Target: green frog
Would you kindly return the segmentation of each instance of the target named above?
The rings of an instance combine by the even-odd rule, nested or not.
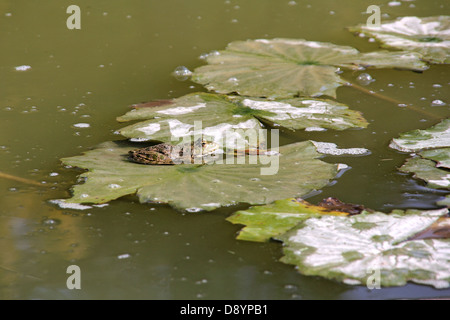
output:
[[[163,143],[152,146],[130,151],[129,152],[129,159],[134,162],[142,164],[153,165],[172,165],[184,162],[196,163],[198,162],[204,164],[204,157],[208,155],[213,155],[215,151],[219,149],[219,145],[216,143],[207,141],[202,139],[199,139],[189,144],[172,145]],[[201,159],[201,161],[194,161],[197,159]],[[185,155],[185,152],[189,152],[190,153]]]

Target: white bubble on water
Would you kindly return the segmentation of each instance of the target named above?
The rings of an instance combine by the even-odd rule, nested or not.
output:
[[[388,6],[392,6],[390,7],[396,6],[400,6],[402,3],[399,1],[392,1],[388,3]]]
[[[61,221],[57,219],[47,218],[42,221],[42,225],[47,226],[53,226],[61,224]]]
[[[116,257],[120,260],[127,259],[131,257],[131,255],[127,253],[119,255]]]
[[[358,83],[364,86],[366,86],[375,81],[370,74],[366,73],[362,73],[355,79],[359,82]]]
[[[433,100],[431,104],[433,106],[444,106],[447,104],[443,101],[438,99],[434,100]]]
[[[29,65],[23,65],[19,66],[16,66],[15,69],[17,71],[27,71],[31,69],[31,66]]]
[[[77,128],[86,128],[90,127],[90,124],[86,123],[79,123],[72,125]]]
[[[191,72],[187,67],[183,66],[178,66],[173,72],[172,74],[176,79],[180,81],[184,81],[190,78],[192,74],[192,70]]]

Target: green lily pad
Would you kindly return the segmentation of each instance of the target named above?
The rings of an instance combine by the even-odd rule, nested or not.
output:
[[[430,159],[437,162],[436,167],[450,169],[450,148],[437,148],[439,149],[434,149],[422,151],[420,154],[423,158]]]
[[[167,203],[177,209],[185,209],[189,211],[212,210],[222,206],[234,205],[239,203],[258,204],[266,204],[287,196],[301,196],[325,186],[335,177],[338,171],[338,165],[326,163],[317,159],[320,155],[310,141],[279,147],[279,153],[271,151],[264,155],[235,158],[232,164],[220,163],[220,159],[205,165],[186,164],[174,165],[144,165],[130,162],[125,156],[132,147],[123,142],[107,142],[83,155],[62,159],[64,164],[90,170],[80,176],[86,182],[73,187],[73,198],[66,199],[64,203],[104,203],[126,195],[137,194],[141,203],[156,202]],[[237,161],[246,160],[242,164]]]
[[[235,93],[246,96],[265,97],[272,99],[287,98],[298,96],[314,96],[327,95],[336,98],[336,89],[346,83],[337,73],[340,67],[351,69],[359,69],[367,67],[380,68],[398,68],[416,70],[425,70],[428,66],[419,60],[420,54],[405,52],[393,52],[383,51],[372,53],[361,53],[352,47],[335,45],[331,43],[318,42],[295,39],[259,39],[257,40],[237,41],[229,44],[226,49],[207,56],[208,65],[197,68],[192,75],[192,80],[205,86],[209,90],[224,94]]]
[[[325,215],[319,218],[312,218],[308,219],[290,231],[279,237],[285,243],[283,262],[296,265],[299,272],[305,275],[319,276],[353,285],[371,285],[378,282],[379,286],[399,286],[404,285],[409,281],[433,286],[437,288],[446,288],[450,286],[450,239],[407,240],[432,225],[442,216],[448,213],[448,208],[431,211],[409,210],[405,212],[399,210],[388,214],[377,212],[345,217]]]
[[[173,139],[177,139],[196,134],[201,134],[223,145],[231,148],[236,140],[244,140],[251,144],[245,134],[247,129],[256,130],[263,128],[260,120],[290,129],[327,128],[341,130],[356,127],[366,128],[368,124],[359,112],[350,110],[345,105],[329,100],[299,98],[270,101],[258,98],[220,95],[207,93],[192,93],[166,103],[162,106],[157,106],[145,108],[138,108],[118,118],[118,121],[128,121],[139,120],[140,122],[118,130],[120,134],[128,138],[143,140],[156,140],[171,143]],[[200,122],[201,128],[196,129],[195,124],[196,120]]]
[[[419,151],[423,149],[442,148],[450,147],[450,119],[445,119],[431,128],[424,130],[415,130],[401,134],[399,138],[393,139],[389,146],[394,149],[404,152],[415,152]]]
[[[292,199],[278,200],[271,204],[263,206],[256,206],[252,207],[247,210],[238,211],[226,219],[233,224],[241,224],[246,226],[238,233],[237,239],[241,240],[261,242],[267,241],[286,232],[308,218],[315,217],[325,214],[332,215],[346,216],[348,213],[330,210],[323,207],[315,206],[299,199],[290,198]]]
[[[350,31],[361,33],[374,38],[383,43],[383,47],[394,48],[404,50],[417,52],[423,55],[424,60],[434,63],[450,63],[450,16],[438,16],[421,18],[413,16],[399,18],[393,21],[389,21],[383,22],[379,27],[375,26],[364,24],[349,28]]]
[[[418,154],[421,156],[415,156],[407,160],[403,166],[399,168],[400,172],[413,173],[415,178],[421,179],[426,181],[429,188],[450,188],[450,174],[448,170],[450,166],[450,119],[445,119],[431,128],[424,130],[415,130],[401,134],[399,138],[392,140],[390,147],[405,152],[416,152],[424,150]]]
[[[431,188],[439,188],[450,189],[450,174],[449,170],[437,168],[435,162],[431,160],[425,159],[418,157],[407,159],[406,163],[398,170],[409,173],[414,173],[414,177],[427,181],[427,186]]]

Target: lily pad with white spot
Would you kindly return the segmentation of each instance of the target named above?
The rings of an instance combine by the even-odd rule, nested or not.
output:
[[[413,16],[408,16],[399,18],[393,21],[385,21],[378,26],[363,24],[348,29],[352,32],[361,33],[374,38],[382,42],[383,47],[393,48],[420,53],[424,60],[434,63],[450,63],[450,16],[441,16],[425,17],[421,18]]]
[[[155,140],[170,143],[175,140],[197,134],[201,134],[227,147],[233,147],[237,140],[243,140],[252,147],[251,139],[246,136],[250,131],[257,131],[263,127],[261,121],[294,130],[298,129],[319,128],[341,130],[352,128],[365,128],[368,124],[359,112],[351,110],[345,105],[329,100],[306,98],[283,99],[272,101],[256,98],[222,95],[207,93],[192,93],[165,103],[161,106],[137,108],[118,118],[120,122],[137,120],[141,122],[119,129],[120,134],[128,138],[140,140]]]
[[[405,164],[399,168],[400,172],[413,173],[415,178],[421,179],[427,181],[427,186],[431,188],[450,189],[450,119],[445,119],[429,129],[423,130],[414,130],[401,134],[399,138],[393,139],[390,145],[391,148],[405,152],[418,152],[418,154],[406,160]]]
[[[264,242],[283,234],[305,220],[312,217],[317,217],[321,215],[331,215],[346,216],[350,213],[339,211],[335,211],[322,207],[313,205],[303,200],[291,198],[292,199],[278,200],[271,204],[260,206],[255,206],[246,210],[238,211],[226,219],[233,224],[240,224],[245,226],[238,234],[237,239],[249,241]]]
[[[444,169],[436,167],[436,162],[426,159],[419,157],[412,157],[414,158],[407,159],[406,163],[399,169],[400,171],[414,174],[414,177],[426,181],[428,187],[432,188],[445,189],[450,189],[450,172],[448,169]]]
[[[305,275],[319,276],[343,282],[352,285],[379,285],[380,287],[405,285],[408,281],[433,286],[437,288],[448,288],[450,284],[450,239],[439,239],[409,240],[415,235],[428,228],[440,218],[448,213],[448,208],[430,211],[409,210],[405,212],[398,210],[386,215],[380,212],[368,213],[347,217],[325,215],[318,218],[312,218],[308,219],[278,238],[284,242],[284,253],[283,262],[296,265],[299,272]]]
[[[450,169],[450,148],[437,148],[439,149],[434,149],[422,151],[420,154],[423,158],[430,159],[436,162],[437,162],[436,167],[446,169]]]
[[[145,165],[130,162],[127,158],[127,152],[132,148],[128,142],[111,142],[105,143],[83,155],[62,159],[64,164],[89,170],[80,176],[85,182],[73,187],[73,196],[69,199],[64,199],[64,203],[96,204],[103,203],[128,195],[136,194],[142,203],[151,202],[167,203],[175,208],[188,211],[211,210],[224,206],[246,203],[254,205],[270,203],[280,198],[301,196],[324,187],[335,177],[338,171],[338,165],[327,163],[317,159],[320,155],[312,143],[307,141],[280,147],[278,152],[227,159],[218,158],[203,165],[190,164],[168,165]]]
[[[327,95],[336,98],[336,89],[347,82],[338,75],[339,67],[353,70],[367,68],[397,68],[415,70],[427,70],[427,65],[421,61],[419,54],[408,52],[393,52],[383,51],[368,53],[360,53],[357,49],[347,46],[341,46],[330,43],[310,41],[298,39],[257,39],[259,40],[236,41],[229,44],[226,49],[207,56],[206,60],[208,64],[195,69],[192,76],[192,80],[205,86],[208,90],[223,94],[236,93],[240,95],[259,97],[266,97],[271,99],[288,98],[299,96],[314,96]]]
[[[450,119],[444,119],[439,123],[428,129],[422,130],[415,130],[404,133],[401,134],[399,138],[393,139],[389,146],[392,148],[404,152],[416,152],[424,149],[443,148],[450,147]]]

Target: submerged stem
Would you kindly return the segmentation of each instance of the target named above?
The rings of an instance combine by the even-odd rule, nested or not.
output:
[[[6,173],[0,172],[0,178],[3,178],[20,182],[27,184],[38,186],[43,186],[40,183],[32,180],[19,177],[12,175]]]
[[[347,86],[352,87],[364,93],[371,95],[375,97],[389,102],[397,105],[402,104],[406,106],[409,109],[422,114],[427,117],[433,119],[441,119],[441,117],[425,110],[419,108],[412,105],[405,104],[405,103],[395,99],[372,91],[358,85],[354,83],[347,81]]]

